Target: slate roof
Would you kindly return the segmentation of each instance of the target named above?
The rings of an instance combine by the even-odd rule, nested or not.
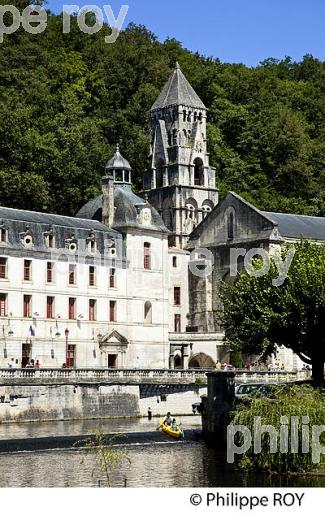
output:
[[[199,109],[207,110],[205,106],[188,81],[182,72],[178,63],[177,62],[174,72],[165,85],[162,91],[158,97],[151,110],[155,110],[176,105],[183,105]]]
[[[90,230],[95,230],[107,232],[112,231],[106,226],[100,222],[93,222],[90,218],[89,220],[82,218],[71,217],[54,214],[49,214],[17,209],[2,207],[0,207],[0,220],[8,220],[29,223],[35,223],[44,224],[50,226],[58,226],[62,227],[83,229]]]
[[[169,233],[159,213],[147,202],[132,192],[131,185],[127,183],[115,183],[114,190],[114,202],[115,210],[113,228],[119,230],[119,229],[128,227],[158,231],[165,233]],[[101,220],[102,216],[102,195],[85,204],[79,211],[76,216],[79,218]],[[145,207],[151,208],[151,224],[143,224],[139,223],[138,218],[139,210]]]
[[[44,233],[53,232],[55,243],[54,250],[67,248],[67,241],[75,240],[78,245],[78,252],[82,253],[86,247],[86,242],[92,232],[97,244],[97,249],[100,253],[104,252],[105,246],[105,241],[113,239],[115,243],[120,237],[120,234],[116,231],[109,228],[100,222],[79,218],[16,209],[0,207],[0,225],[6,229],[8,234],[8,238],[6,242],[0,242],[0,248],[11,250],[24,250],[31,254],[34,252],[49,252],[44,239]],[[32,236],[33,244],[27,250],[22,241],[22,236],[29,234]]]
[[[325,217],[316,217],[301,215],[268,212],[267,212],[261,211],[262,215],[269,219],[278,225],[278,230],[281,236],[291,238],[300,238],[300,237],[318,240],[325,240]]]

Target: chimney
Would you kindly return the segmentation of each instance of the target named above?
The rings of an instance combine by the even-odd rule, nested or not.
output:
[[[113,174],[107,173],[102,179],[102,223],[111,228],[113,226],[114,216],[114,179]]]

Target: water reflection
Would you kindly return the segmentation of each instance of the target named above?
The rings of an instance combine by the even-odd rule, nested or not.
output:
[[[222,453],[216,451],[209,448],[202,443],[186,443],[178,443],[128,446],[128,453],[131,460],[131,464],[124,462],[120,468],[113,473],[113,486],[122,487],[126,476],[128,487],[225,487],[229,486],[238,487],[279,487],[283,486],[300,487],[325,486],[325,478],[294,476],[281,476],[254,474],[247,474],[233,470],[233,467],[224,463]],[[92,475],[96,462],[95,456],[91,455],[84,457],[84,452],[72,450],[59,450],[43,452],[1,454],[0,459],[0,487],[95,487],[103,476],[99,471]]]

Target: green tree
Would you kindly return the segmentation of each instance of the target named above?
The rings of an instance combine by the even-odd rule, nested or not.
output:
[[[223,310],[220,314],[221,320],[226,332],[225,341],[229,348],[251,354],[259,354],[265,357],[275,352],[277,347],[282,345],[292,350],[305,362],[312,365],[312,375],[316,385],[324,387],[325,335],[324,331],[325,315],[325,246],[302,241],[300,244],[284,246],[280,254],[283,261],[293,255],[291,266],[282,284],[274,281],[279,279],[279,270],[275,261],[271,258],[269,271],[262,276],[256,276],[263,266],[262,261],[257,259],[253,261],[252,268],[256,273],[243,271],[233,285],[223,283],[221,291],[221,300],[223,304]]]

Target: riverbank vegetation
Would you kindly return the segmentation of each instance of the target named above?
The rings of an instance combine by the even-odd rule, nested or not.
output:
[[[236,462],[241,469],[260,471],[297,472],[325,471],[325,455],[320,455],[319,463],[312,460],[316,457],[318,446],[325,446],[325,394],[320,390],[315,390],[308,386],[281,387],[273,393],[271,400],[264,397],[253,397],[246,402],[239,403],[232,414],[231,425],[242,425],[248,428],[254,440],[254,434],[257,430],[257,420],[261,417],[261,424],[273,427],[276,433],[276,448],[274,453],[270,453],[270,433],[261,433],[261,452],[258,454],[253,444],[245,454],[238,456]],[[318,430],[312,428],[321,426],[323,432],[318,436]],[[237,445],[240,445],[241,434],[237,434]],[[280,444],[280,433],[283,439]],[[294,449],[297,453],[291,453]]]
[[[104,33],[111,34],[108,27],[92,35],[83,34],[77,25],[76,17],[72,17],[70,34],[62,33],[62,15],[49,14],[46,31],[36,36],[21,30],[6,36],[0,46],[0,205],[72,215],[87,201],[100,193],[100,183],[106,161],[113,155],[116,143],[120,142],[122,152],[134,168],[134,187],[140,189],[147,162],[149,146],[148,118],[149,110],[178,61],[183,71],[209,110],[208,115],[208,142],[211,164],[217,168],[217,184],[221,197],[229,190],[235,191],[261,209],[315,215],[325,215],[325,63],[308,54],[301,62],[268,58],[257,67],[249,68],[242,64],[221,63],[218,58],[205,57],[189,51],[173,38],[160,42],[149,28],[132,24],[122,31],[115,44],[104,43]],[[25,0],[11,1],[21,9],[29,2]]]

